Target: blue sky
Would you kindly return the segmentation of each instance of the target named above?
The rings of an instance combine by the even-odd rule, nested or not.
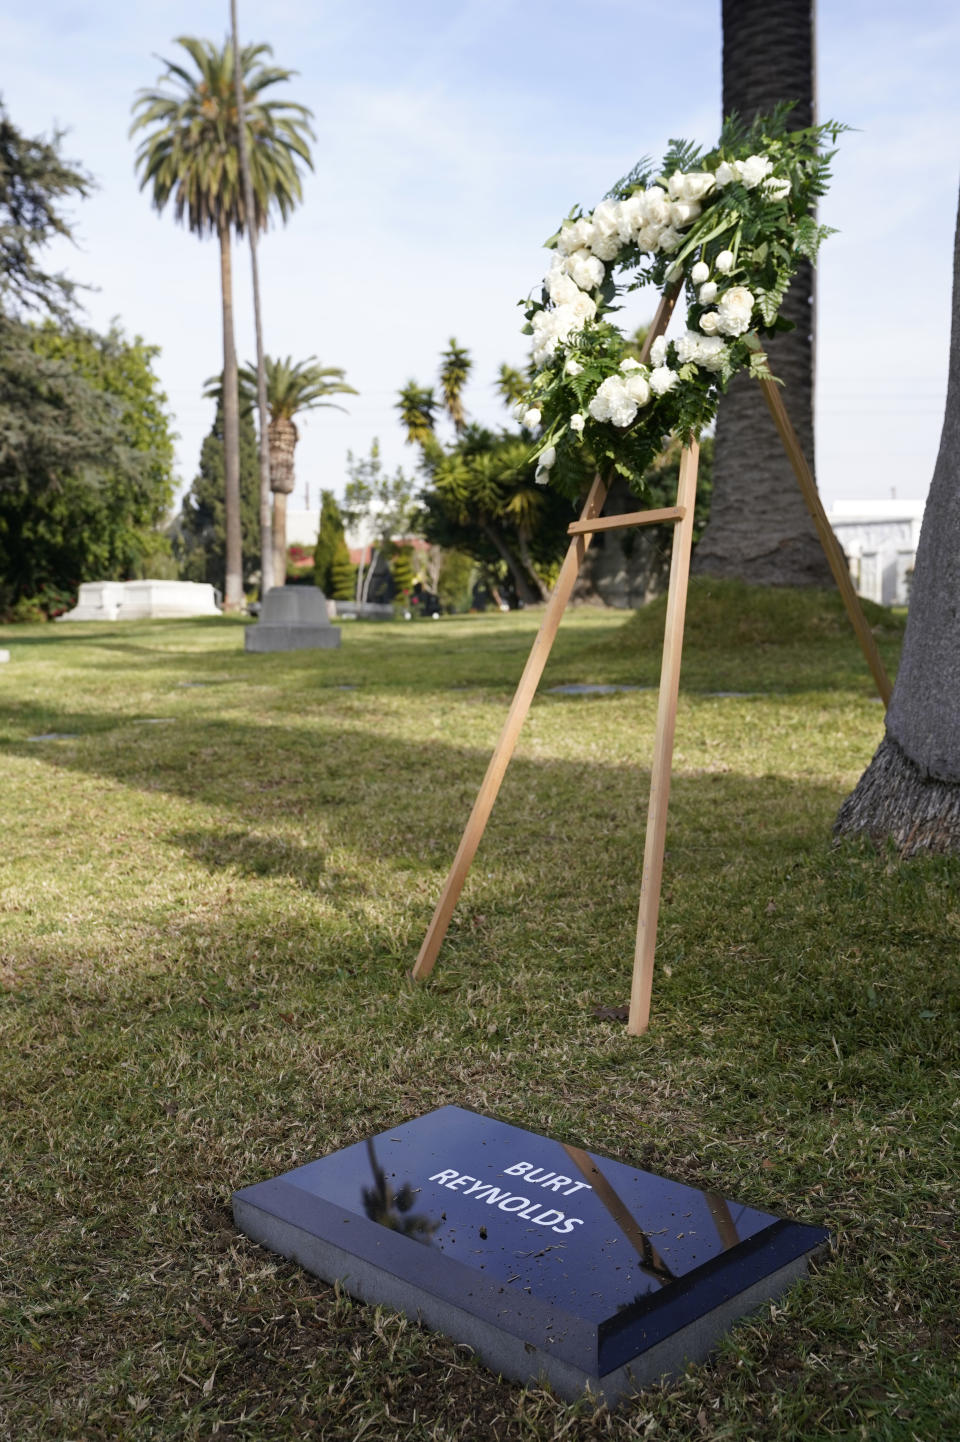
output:
[[[342,489],[346,450],[364,453],[377,435],[389,465],[413,466],[392,412],[397,390],[409,378],[432,382],[439,352],[452,335],[472,350],[476,371],[466,399],[473,415],[495,423],[503,416],[491,387],[500,361],[522,364],[526,352],[517,305],[546,267],[542,243],[575,201],[590,207],[643,153],[659,157],[671,135],[712,142],[720,122],[720,0],[576,0],[406,0],[276,0],[268,6],[239,0],[242,39],[271,42],[276,62],[300,72],[285,93],[314,110],[315,170],[305,181],[305,202],[286,227],[273,228],[260,245],[267,350],[342,366],[359,392],[347,413],[318,411],[303,424],[295,505],[324,486]],[[844,139],[821,218],[840,230],[823,248],[820,270],[817,472],[824,500],[925,496],[939,441],[946,377],[953,236],[960,165],[960,15],[953,4],[832,1],[819,14],[819,113],[858,128]],[[218,250],[155,212],[135,181],[129,110],[138,87],[154,84],[181,33],[222,39],[230,17],[227,0],[25,5],[0,0],[1,91],[13,123],[32,134],[67,128],[65,151],[97,176],[99,191],[74,211],[78,244],[55,257],[76,278],[99,288],[87,299],[90,321],[105,327],[113,317],[163,350],[157,367],[176,419],[180,478],[188,484],[212,416],[201,386],[221,365]],[[246,250],[235,256],[240,357],[253,357]],[[653,299],[636,301],[637,321],[652,314]]]

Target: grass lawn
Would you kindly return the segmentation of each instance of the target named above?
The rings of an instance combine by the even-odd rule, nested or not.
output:
[[[957,1375],[957,960],[960,932],[957,860],[896,861],[858,847],[831,848],[831,820],[880,740],[883,714],[837,601],[700,584],[693,590],[684,665],[652,1028],[641,1040],[592,1011],[628,999],[656,694],[650,689],[591,697],[538,696],[430,985],[406,981],[539,619],[535,613],[389,625],[344,624],[341,651],[245,656],[241,624],[224,621],[8,628],[0,683],[3,848],[0,857],[0,1182],[3,1204],[0,1322],[0,1437],[15,1439],[442,1439],[955,1439],[960,1433]],[[343,1296],[234,1232],[230,1192],[445,1103],[458,1103],[832,1230],[835,1254],[783,1301],[739,1325],[716,1358],[610,1414],[500,1382],[450,1341]],[[635,616],[584,609],[566,618],[543,687],[570,681],[656,683],[662,604]],[[885,657],[894,666],[903,622],[872,611]]]

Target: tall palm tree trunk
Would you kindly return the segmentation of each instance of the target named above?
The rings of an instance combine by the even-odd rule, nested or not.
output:
[[[694,571],[768,585],[832,585],[829,566],[757,384],[742,375],[734,380],[718,411],[710,520],[694,555]],[[783,101],[796,101],[790,122],[797,128],[812,126],[815,117],[813,0],[723,0],[723,115],[737,112],[746,123]],[[808,462],[814,466],[813,378],[814,374],[814,282],[812,268],[804,262],[792,283],[781,312],[797,329],[775,338],[769,345],[771,368],[785,384],[784,398]]]
[[[925,851],[960,853],[960,642],[958,599],[960,595],[960,215],[958,211],[954,256],[952,318],[948,387],[940,447],[926,504],[918,548],[902,657],[886,719],[885,736],[853,793],[845,801],[835,822],[837,835],[865,833],[878,843],[891,838],[903,856]]]
[[[298,435],[297,427],[288,416],[276,415],[269,425],[270,483],[274,496],[273,519],[273,584],[280,586],[285,584],[287,561],[287,499],[294,489],[295,481],[294,458]]]
[[[223,324],[223,394],[225,493],[225,574],[224,609],[228,611],[240,610],[244,602],[242,567],[242,540],[240,510],[238,369],[234,337],[230,234],[229,226],[221,223],[219,230]]]

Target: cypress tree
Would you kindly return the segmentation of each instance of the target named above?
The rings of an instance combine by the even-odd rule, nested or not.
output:
[[[340,544],[344,541],[344,525],[339,505],[333,493],[325,489],[321,494],[321,517],[314,557],[314,584],[328,596],[332,596],[332,566]]]
[[[226,558],[224,424],[222,401],[218,401],[213,427],[202,443],[198,473],[182,505],[177,547],[184,579],[210,582],[222,591],[224,587]],[[252,577],[259,572],[260,556],[259,516],[259,458],[252,416],[248,412],[240,419],[240,510],[244,585],[248,586]]]

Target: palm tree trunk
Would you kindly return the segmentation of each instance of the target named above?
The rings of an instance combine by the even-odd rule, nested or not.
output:
[[[831,586],[832,578],[825,556],[757,384],[740,375],[722,400],[718,414],[710,520],[694,554],[693,571],[767,585]],[[798,129],[815,123],[813,0],[723,0],[723,114],[737,113],[746,121],[772,110],[779,101],[796,101],[790,122]],[[811,469],[814,462],[813,378],[814,368],[814,285],[812,268],[804,262],[791,285],[782,312],[797,329],[775,338],[769,345],[771,369],[785,384],[785,402]]]
[[[268,421],[257,249],[257,228],[254,222],[255,209],[246,133],[243,68],[241,63],[236,0],[230,0],[231,22],[237,114],[238,149],[243,188],[251,262],[257,369],[260,477],[259,508],[261,551],[261,571],[260,594],[262,599],[274,583],[274,550],[272,527]]]
[[[223,326],[223,394],[225,493],[225,568],[224,611],[236,611],[242,609],[244,602],[242,566],[242,538],[240,513],[238,372],[234,336],[230,234],[228,225],[222,223],[219,229]]]
[[[518,547],[523,564],[533,582],[536,589],[539,593],[540,600],[546,602],[550,599],[550,590],[538,573],[530,554],[528,541],[529,537],[525,527],[519,527],[517,533]]]
[[[839,812],[835,827],[837,835],[864,833],[879,844],[890,838],[905,857],[924,850],[960,854],[960,680],[960,619],[957,599],[960,594],[960,216],[958,212],[954,257],[952,320],[948,388],[940,448],[926,505],[917,553],[903,653],[886,720],[886,734],[864,775]]]
[[[274,549],[273,556],[273,586],[283,586],[286,581],[287,539],[287,493],[282,491],[274,491],[273,497],[272,537]]]
[[[517,599],[525,604],[534,604],[539,598],[533,588],[523,567],[495,527],[488,520],[480,523],[480,528],[506,564],[511,574]]]

